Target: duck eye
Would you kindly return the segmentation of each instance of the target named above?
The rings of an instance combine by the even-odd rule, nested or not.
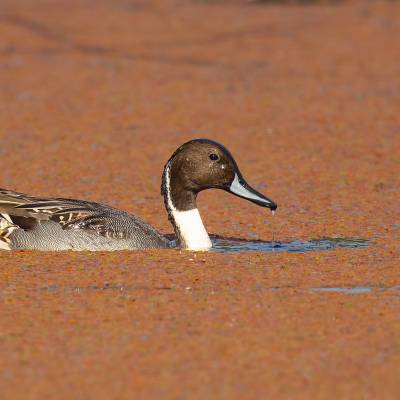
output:
[[[209,158],[214,161],[218,160],[219,158],[217,154],[212,153],[212,154],[209,155]]]

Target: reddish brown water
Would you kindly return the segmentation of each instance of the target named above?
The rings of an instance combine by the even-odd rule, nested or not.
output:
[[[400,391],[399,249],[400,125],[400,4],[396,2],[355,2],[333,5],[267,6],[245,1],[220,2],[2,1],[0,20],[0,186],[36,195],[81,198],[103,202],[133,212],[166,233],[172,233],[158,192],[163,165],[178,145],[194,137],[208,137],[222,142],[232,151],[247,181],[280,204],[274,219],[264,209],[219,191],[200,194],[199,207],[209,232],[228,238],[282,242],[307,241],[329,237],[370,239],[368,247],[303,253],[192,253],[173,251],[62,254],[23,252],[0,253],[0,387],[3,399],[80,399],[185,398],[396,399]],[[349,291],[314,291],[315,288],[345,288]]]

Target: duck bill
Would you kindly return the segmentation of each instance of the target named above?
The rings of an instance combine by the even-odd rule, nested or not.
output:
[[[235,177],[228,189],[229,192],[235,195],[248,200],[260,206],[270,208],[273,213],[277,208],[277,204],[273,201],[257,191],[248,185],[246,181],[239,175],[235,173]]]

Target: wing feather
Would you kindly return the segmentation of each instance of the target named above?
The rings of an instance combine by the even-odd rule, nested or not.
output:
[[[168,241],[152,227],[141,220],[123,211],[98,203],[79,200],[60,198],[40,198],[0,188],[0,214],[8,215],[10,219],[10,226],[26,230],[34,229],[37,224],[51,221],[59,224],[64,229],[76,229],[85,230],[104,237],[116,239],[126,239],[142,237],[152,238],[155,244],[167,247],[169,246]]]
[[[108,229],[100,228],[102,219],[100,217],[105,215],[107,210],[110,214],[114,210],[110,207],[97,203],[71,199],[59,198],[40,198],[29,196],[25,194],[4,189],[0,189],[0,213],[4,213],[10,215],[11,220],[13,216],[29,218],[38,222],[47,221],[51,221],[59,223],[65,229],[92,229],[101,234]],[[88,223],[90,221],[89,217],[97,217],[97,225]]]

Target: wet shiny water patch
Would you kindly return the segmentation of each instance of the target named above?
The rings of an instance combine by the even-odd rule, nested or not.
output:
[[[392,291],[397,292],[400,290],[400,285],[388,287],[380,286],[364,286],[342,287],[316,287],[308,289],[313,292],[326,293],[354,294],[364,294],[374,292],[388,292]]]
[[[330,250],[341,248],[363,248],[368,247],[368,240],[357,238],[326,238],[316,239],[305,241],[277,242],[279,241],[248,241],[236,239],[212,238],[213,248],[209,251],[214,252],[270,252],[304,252]]]
[[[310,290],[314,292],[334,293],[351,294],[359,294],[368,293],[372,292],[372,287],[364,286],[357,286],[353,287],[325,287],[311,288]]]

